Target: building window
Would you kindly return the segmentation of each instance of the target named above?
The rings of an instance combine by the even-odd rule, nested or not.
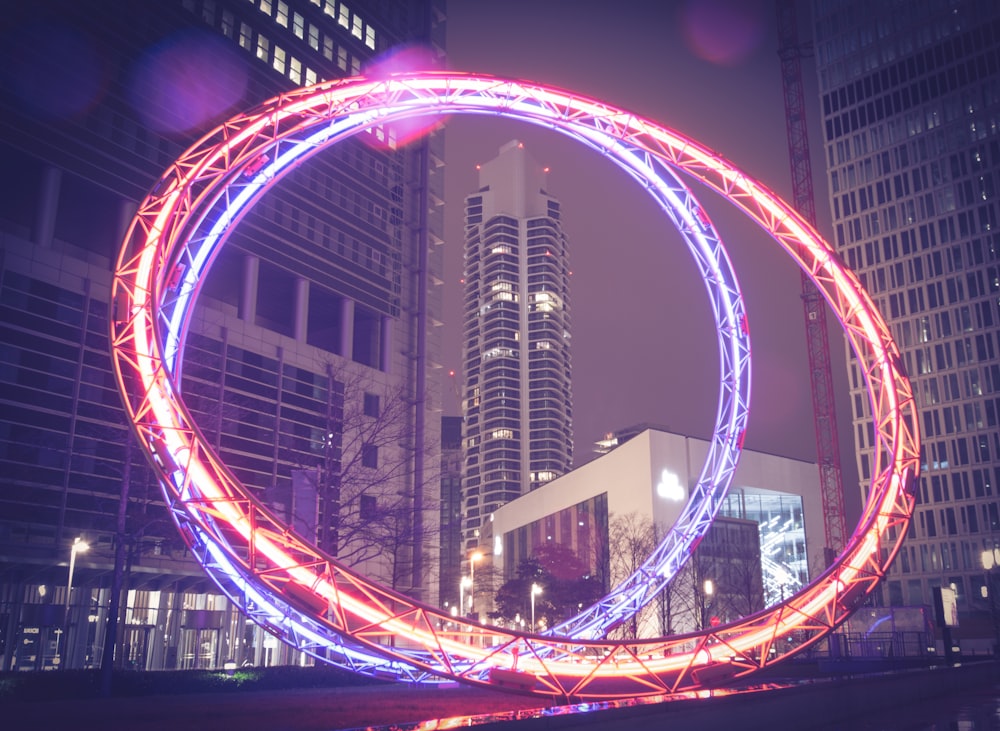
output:
[[[294,34],[302,40],[305,36],[305,24],[304,17],[296,11],[293,15],[293,23],[292,25]]]
[[[365,416],[376,418],[380,416],[380,397],[376,394],[366,392],[364,395],[364,402],[363,407]]]
[[[371,468],[378,468],[378,446],[367,444],[362,446],[362,462],[363,466]]]
[[[282,0],[278,0],[277,7],[276,21],[280,25],[287,28],[289,23],[288,4]]]
[[[277,45],[274,50],[274,56],[272,64],[274,69],[280,73],[284,74],[286,66],[286,51]]]
[[[252,51],[252,32],[250,26],[246,23],[241,21],[240,26],[239,45],[247,51]]]
[[[361,18],[357,15],[354,15],[351,31],[353,36],[359,39],[363,39],[363,23]]]
[[[375,520],[377,516],[377,498],[369,495],[361,495],[360,498],[359,507],[360,519],[366,521]]]
[[[257,48],[256,55],[258,59],[267,62],[269,55],[269,47],[270,49],[269,39],[263,36],[258,36],[257,41]]]
[[[338,22],[341,26],[345,28],[349,28],[349,20],[350,12],[347,6],[342,3],[340,7]]]
[[[369,25],[365,30],[365,43],[369,48],[374,50],[376,45],[375,36],[375,31],[373,27]]]

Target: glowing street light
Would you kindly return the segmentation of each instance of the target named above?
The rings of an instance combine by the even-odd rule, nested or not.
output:
[[[65,656],[69,656],[67,641],[68,641],[70,599],[72,590],[73,579],[75,570],[76,557],[78,553],[86,552],[90,546],[78,536],[76,536],[71,546],[67,586],[64,607],[63,635],[62,641],[65,646]],[[56,664],[60,664],[60,659],[58,649],[60,645],[57,644]]]
[[[471,615],[474,611],[474,585],[475,563],[483,558],[483,553],[479,551],[475,551],[469,556],[470,568],[470,574],[469,611]]]
[[[535,633],[535,597],[542,593],[542,587],[533,582],[531,586],[530,594],[531,608],[531,631]]]

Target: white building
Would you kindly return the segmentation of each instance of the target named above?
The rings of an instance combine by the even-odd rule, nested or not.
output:
[[[681,514],[691,487],[696,483],[710,444],[706,441],[648,427],[602,456],[494,511],[484,537],[484,550],[491,546],[494,565],[505,580],[513,577],[520,561],[531,556],[535,548],[543,542],[556,542],[570,547],[585,561],[614,552],[615,546],[608,546],[609,522],[616,516],[634,515],[668,529]],[[765,597],[772,602],[803,584],[822,566],[824,532],[818,470],[816,464],[744,449],[719,521],[735,524],[749,520],[757,524],[760,538]],[[476,587],[481,597],[487,587]]]

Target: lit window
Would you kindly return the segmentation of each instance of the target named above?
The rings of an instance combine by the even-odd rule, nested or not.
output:
[[[272,65],[275,70],[283,74],[284,74],[286,65],[286,53],[283,48],[276,46],[274,49],[274,55]]]
[[[305,22],[303,16],[296,12],[293,15],[293,31],[296,36],[301,39],[305,37]]]
[[[353,22],[351,31],[353,36],[359,39],[363,39],[363,22],[359,15],[354,15]]]
[[[257,41],[257,48],[256,55],[258,59],[267,62],[269,55],[269,39],[263,36],[258,36]]]
[[[247,51],[252,51],[252,32],[250,26],[244,22],[240,22],[240,26],[239,45]]]
[[[306,68],[305,73],[305,85],[314,85],[317,81],[317,76],[316,71],[310,68]]]
[[[317,26],[310,24],[308,32],[308,41],[310,46],[315,50],[319,50],[319,30]]]
[[[277,4],[277,12],[276,19],[277,23],[283,27],[288,27],[289,20],[287,3],[282,0],[279,0]]]
[[[260,0],[260,10],[265,14],[270,16],[272,12],[272,0]]]
[[[375,49],[375,31],[373,27],[369,25],[365,30],[365,45],[372,49]]]
[[[289,78],[297,84],[302,84],[302,65],[300,60],[291,56],[289,64]]]
[[[491,436],[494,439],[513,439],[514,433],[512,429],[496,429],[492,431]]]
[[[345,28],[349,28],[349,24],[350,12],[348,8],[345,4],[341,4],[340,9],[338,20],[339,25]]]
[[[336,9],[335,0],[325,0],[323,7],[324,12],[332,18],[336,18]]]

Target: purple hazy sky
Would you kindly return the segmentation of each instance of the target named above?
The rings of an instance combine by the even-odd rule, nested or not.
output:
[[[478,187],[475,164],[493,158],[502,144],[517,137],[540,164],[551,168],[548,191],[561,199],[564,228],[570,241],[572,277],[574,422],[577,463],[589,460],[592,443],[608,431],[643,422],[662,424],[677,432],[705,437],[713,424],[719,377],[718,358],[705,291],[690,256],[662,212],[613,164],[562,135],[522,123],[476,116],[455,116],[447,122],[447,325],[445,367],[461,372],[460,293],[463,198]],[[752,0],[702,0],[649,2],[645,0],[448,0],[448,44],[449,68],[535,81],[591,95],[671,127],[707,145],[787,199],[792,197],[773,2]],[[725,241],[742,287],[750,321],[753,354],[751,412],[746,447],[814,461],[816,452],[798,270],[780,248],[717,195],[692,183]],[[844,398],[838,412],[848,496],[856,492],[848,407]],[[821,231],[828,207],[817,132],[811,133]],[[842,340],[835,322],[832,341],[835,385],[844,393]],[[445,383],[445,414],[460,413],[454,389]],[[808,103],[815,99],[813,70],[804,66]]]

